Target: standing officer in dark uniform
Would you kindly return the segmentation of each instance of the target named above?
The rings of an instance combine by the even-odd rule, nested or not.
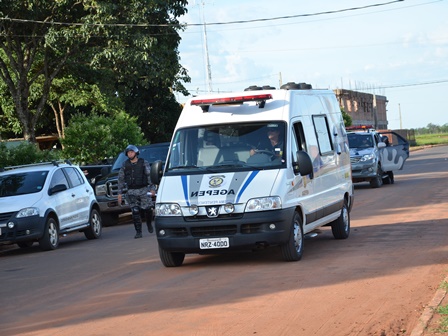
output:
[[[154,205],[152,199],[155,195],[155,185],[152,184],[150,178],[150,164],[142,158],[138,158],[139,152],[137,147],[133,145],[130,145],[125,148],[125,153],[128,158],[123,164],[118,174],[118,200],[119,204],[122,204],[122,196],[125,192],[127,200],[131,208],[133,221],[136,233],[134,238],[142,238],[142,223],[141,218],[142,212],[145,212],[147,225],[149,233],[153,233],[153,228],[151,223],[152,219],[152,209]]]

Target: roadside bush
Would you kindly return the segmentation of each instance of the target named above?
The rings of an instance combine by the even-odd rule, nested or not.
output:
[[[24,142],[16,147],[12,148],[7,148],[6,143],[0,143],[0,167],[14,166],[21,165],[36,163],[41,162],[48,162],[62,158],[60,151],[46,150],[41,150],[34,144],[28,142]]]
[[[98,164],[109,158],[114,157],[129,144],[139,145],[144,144],[143,134],[140,128],[137,124],[135,117],[131,117],[125,113],[120,113],[113,116],[92,115],[88,116],[82,114],[77,114],[72,118],[70,123],[65,129],[65,138],[61,140],[65,157],[71,158],[75,163],[82,164]]]

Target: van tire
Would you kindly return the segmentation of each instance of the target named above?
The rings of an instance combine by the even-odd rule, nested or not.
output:
[[[39,245],[41,249],[45,251],[54,250],[58,247],[59,243],[59,231],[57,222],[53,217],[49,217],[46,221],[42,238],[39,239]]]
[[[350,216],[347,201],[344,201],[343,208],[342,206],[340,217],[335,220],[331,223],[332,232],[335,239],[345,239],[349,237],[350,229]]]
[[[301,216],[296,212],[294,212],[293,220],[291,226],[290,236],[287,243],[280,245],[282,256],[285,261],[298,261],[302,258],[304,246],[304,237]]]
[[[185,257],[185,253],[179,252],[173,252],[167,251],[162,248],[159,245],[159,255],[163,265],[166,267],[176,267],[181,266],[183,262]]]

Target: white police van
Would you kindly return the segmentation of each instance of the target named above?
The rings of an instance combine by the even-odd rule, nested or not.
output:
[[[335,95],[331,90],[317,90],[304,83],[288,83],[277,89],[270,87],[251,87],[241,92],[209,95],[194,97],[186,103],[177,123],[166,163],[159,161],[152,164],[151,181],[159,185],[155,209],[155,224],[161,262],[168,267],[181,266],[187,253],[214,254],[232,250],[253,250],[260,247],[279,246],[286,261],[296,261],[302,258],[304,236],[323,226],[330,226],[335,239],[345,239],[350,235],[350,212],[353,201],[353,189],[348,142],[343,120]]]

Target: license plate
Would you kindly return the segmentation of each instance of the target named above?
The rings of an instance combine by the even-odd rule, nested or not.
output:
[[[214,238],[204,239],[200,239],[199,243],[200,245],[200,249],[211,249],[224,248],[228,248],[229,246],[229,240],[226,236],[226,238]]]

